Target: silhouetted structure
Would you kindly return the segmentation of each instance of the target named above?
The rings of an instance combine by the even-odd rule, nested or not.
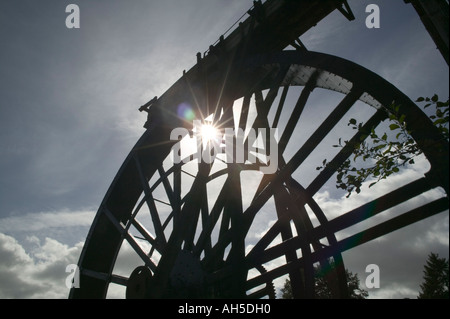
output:
[[[420,220],[448,209],[448,197],[437,199],[347,238],[338,240],[336,233],[434,188],[442,186],[448,194],[448,146],[431,122],[410,99],[382,78],[355,63],[333,56],[306,50],[299,37],[337,8],[351,21],[354,17],[346,1],[280,1],[268,0],[263,4],[256,0],[247,17],[229,34],[224,35],[203,54],[197,54],[198,63],[188,71],[164,94],[141,107],[149,116],[145,132],[125,160],[99,208],[80,258],[80,288],[71,290],[70,298],[104,298],[111,283],[125,286],[128,298],[248,298],[275,297],[273,280],[288,274],[295,298],[314,298],[314,264],[320,263],[325,269],[329,258],[333,258],[336,265],[331,275],[333,297],[345,299],[348,295],[342,252]],[[333,168],[347,159],[352,151],[350,146],[343,148],[332,160],[332,165],[322,171],[307,185],[293,177],[294,172],[299,168],[350,109],[359,107],[357,101],[374,107],[376,111],[365,124],[366,128],[375,127],[388,116],[387,111],[395,100],[399,104],[414,137],[431,164],[431,171],[425,176],[333,219],[328,219],[313,197],[334,174]],[[276,173],[263,175],[250,206],[244,208],[241,172],[256,170],[269,164],[263,160],[256,163],[227,163],[224,169],[212,172],[210,164],[199,163],[195,174],[183,168],[188,160],[168,167],[162,164],[178,141],[170,140],[170,131],[181,126],[192,130],[192,119],[212,114],[213,123],[222,129],[237,121],[240,128],[277,128],[289,89],[303,87],[278,143],[278,168]],[[294,131],[309,99],[311,92],[316,89],[340,92],[344,96],[330,112],[288,161],[282,155],[289,141],[294,140]],[[268,201],[273,204],[277,219],[250,250],[246,251],[249,231]],[[127,277],[114,273],[115,263],[123,241],[129,244],[143,262]],[[208,183],[224,180],[216,200],[211,206],[208,190]],[[255,102],[256,120],[247,127],[251,101]],[[233,114],[233,106],[236,100],[242,100],[240,115]],[[159,199],[155,191],[159,187],[164,189],[166,201]],[[275,108],[274,120],[270,124],[268,116],[270,108]],[[365,138],[357,132],[351,140],[360,141]],[[267,268],[270,264],[283,259],[281,266]],[[140,218],[144,206],[148,208],[145,218]],[[163,214],[159,205],[164,205],[169,213]],[[296,49],[283,51],[289,45]]]
[[[440,51],[447,63],[449,63],[449,27],[450,23],[449,18],[449,4],[448,0],[405,0],[406,3],[411,3],[414,7],[419,15],[424,25]]]

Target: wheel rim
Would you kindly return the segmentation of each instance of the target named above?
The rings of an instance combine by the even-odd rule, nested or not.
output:
[[[337,278],[337,284],[332,287],[334,297],[347,297],[345,270],[341,252],[372,239],[448,208],[448,200],[443,197],[416,209],[428,211],[418,217],[408,215],[400,220],[390,221],[379,229],[369,229],[365,232],[366,238],[356,240],[360,234],[338,241],[335,233],[433,188],[441,186],[448,192],[448,144],[439,145],[444,151],[438,156],[428,147],[426,141],[437,138],[434,128],[417,106],[393,86],[373,73],[351,62],[329,55],[311,52],[285,51],[278,54],[253,58],[240,74],[239,86],[233,86],[233,93],[224,94],[214,111],[206,109],[197,92],[205,89],[200,84],[183,81],[180,96],[168,97],[166,105],[179,105],[187,99],[197,114],[215,114],[216,122],[221,128],[237,126],[243,128],[273,128],[280,123],[289,91],[294,87],[304,87],[300,93],[278,141],[278,173],[263,175],[250,203],[242,198],[247,189],[241,173],[260,169],[264,164],[256,165],[222,164],[224,168],[211,171],[212,167],[203,163],[198,165],[186,164],[195,167],[190,171],[183,168],[184,163],[164,166],[174,142],[167,139],[171,131],[178,126],[189,126],[181,116],[167,116],[178,112],[175,106],[155,109],[153,123],[137,143],[123,164],[104,199],[91,228],[79,262],[81,273],[80,288],[71,290],[71,297],[105,297],[110,283],[126,286],[129,281],[126,275],[114,274],[115,264],[124,240],[139,257],[141,263],[135,267],[145,266],[152,274],[148,297],[274,297],[274,281],[289,275],[293,287],[294,297],[314,297],[314,265],[319,263],[326,266],[331,256],[338,266],[329,279]],[[387,117],[381,106],[388,107],[395,101],[401,104],[413,130],[413,135],[431,164],[431,169],[426,176],[330,220],[313,198],[335,172],[326,168],[306,184],[298,178],[298,170],[321,145],[332,129],[340,125],[358,100],[372,107],[373,114],[365,120],[368,127],[376,126]],[[297,146],[292,156],[285,156],[286,151],[296,144],[295,134],[314,90],[336,91],[345,96],[312,131],[311,136]],[[274,224],[264,231],[258,240],[249,241],[249,237],[265,209],[274,211]],[[344,149],[332,159],[334,167],[349,157],[352,149]],[[207,188],[214,183],[219,184],[213,197]],[[247,118],[252,105],[256,113],[253,122]],[[239,99],[240,112],[233,112],[232,106]],[[157,191],[163,189],[164,200],[157,198]],[[369,216],[361,213],[376,205]],[[186,186],[183,182],[185,178],[192,179],[192,183]],[[181,96],[187,92],[195,92],[188,98]],[[165,215],[161,213],[161,205],[167,206]],[[360,138],[357,133],[352,138]]]

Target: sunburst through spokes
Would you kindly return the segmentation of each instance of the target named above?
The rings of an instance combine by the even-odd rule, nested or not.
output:
[[[203,143],[218,142],[221,140],[219,128],[218,130],[213,123],[209,121],[204,121],[199,128],[199,132],[200,136],[202,139]]]

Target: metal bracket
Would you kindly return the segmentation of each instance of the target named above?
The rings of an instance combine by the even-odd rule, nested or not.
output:
[[[149,109],[157,100],[157,96],[154,97],[154,98],[145,104],[140,107],[139,110],[140,112],[144,111],[148,113],[149,113]]]
[[[297,37],[297,39],[295,39],[293,43],[290,44],[297,50],[302,51],[308,51],[306,47],[302,42],[299,37],[298,39]]]
[[[347,1],[348,0],[344,0],[342,4],[337,6],[337,9],[350,21],[356,20],[355,19],[355,17]]]
[[[248,10],[248,12],[247,12],[250,16],[254,18],[260,23],[264,20],[266,16],[264,8],[261,2],[261,0],[257,0],[252,2],[254,3],[254,4],[252,9]]]

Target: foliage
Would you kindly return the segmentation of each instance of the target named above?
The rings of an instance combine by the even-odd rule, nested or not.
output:
[[[381,134],[376,132],[374,127],[369,131],[363,131],[363,123],[358,123],[356,119],[350,119],[348,124],[352,129],[361,132],[360,142],[353,145],[353,154],[341,166],[336,168],[337,174],[336,187],[344,190],[348,192],[347,197],[351,195],[353,191],[360,194],[363,183],[370,179],[374,179],[369,188],[393,174],[399,172],[401,168],[409,164],[415,164],[414,159],[423,153],[411,136],[407,128],[405,120],[405,115],[399,115],[399,106],[392,105],[388,112],[389,118],[389,131]],[[422,102],[427,103],[422,107],[427,110],[431,105],[434,109],[434,114],[429,117],[433,123],[439,130],[448,142],[449,136],[448,122],[449,116],[449,100],[443,102],[439,101],[439,97],[435,95],[431,98],[419,97],[416,102]],[[350,141],[344,141],[340,138],[338,144],[332,146],[340,148],[345,147]],[[322,166],[317,167],[318,171],[329,165],[325,159]]]
[[[330,299],[333,297],[329,283],[326,279],[326,274],[331,271],[335,268],[334,262],[330,262],[330,267],[326,270],[322,269],[319,265],[314,268],[315,280],[315,295],[316,299]],[[368,292],[360,287],[360,281],[357,274],[354,274],[346,269],[346,276],[349,294],[351,299],[364,299],[368,297]],[[293,299],[292,287],[289,279],[286,279],[284,286],[281,290],[281,299]]]
[[[428,257],[426,264],[424,267],[424,282],[420,285],[421,291],[418,297],[420,299],[449,299],[449,263],[447,259],[443,258],[439,258],[438,254],[431,253]]]
[[[286,279],[286,280],[283,287],[280,291],[281,291],[281,298],[284,299],[293,299],[292,287],[291,283],[289,279]]]

